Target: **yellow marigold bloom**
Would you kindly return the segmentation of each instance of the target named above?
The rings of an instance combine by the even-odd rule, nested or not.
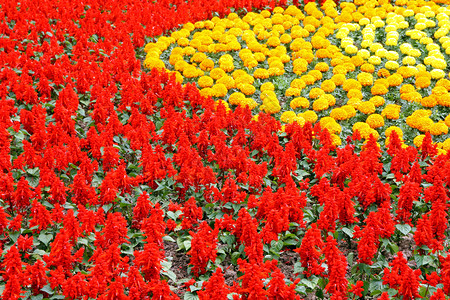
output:
[[[419,117],[421,118],[417,118],[415,124],[413,125],[417,126],[415,128],[423,132],[429,132],[431,128],[434,123],[430,118],[426,117]]]
[[[336,100],[334,96],[331,94],[325,94],[320,97],[323,98],[327,100],[328,102],[329,107],[334,106],[336,104]]]
[[[343,84],[343,90],[348,92],[349,90],[354,89],[361,90],[362,86],[357,80],[353,79],[347,79]]]
[[[208,58],[207,57],[206,54],[201,52],[198,52],[194,54],[191,59],[191,62],[200,63],[204,60]]]
[[[292,111],[287,111],[283,112],[280,118],[280,121],[284,123],[288,123],[296,117],[297,117],[296,113]]]
[[[339,136],[335,134],[331,134],[332,145],[336,146],[340,146],[342,143],[342,142]]]
[[[318,116],[317,116],[316,112],[315,112],[311,110],[307,110],[307,111],[298,114],[299,117],[303,117],[304,118],[306,122],[313,123],[314,123],[318,120]]]
[[[203,76],[198,79],[198,84],[201,88],[210,87],[214,84],[214,80],[211,77],[207,76]]]
[[[301,89],[295,88],[289,87],[291,88],[286,89],[285,94],[286,97],[295,96],[299,96],[301,93]]]
[[[235,80],[230,76],[229,75],[225,75],[216,81],[216,83],[220,83],[225,85],[227,89],[237,88],[236,87]]]
[[[281,109],[281,107],[277,98],[272,96],[264,97],[263,101],[263,105],[260,106],[260,109],[267,113],[271,114],[278,113]]]
[[[268,70],[260,68],[257,68],[253,74],[253,77],[259,79],[266,79],[270,77]]]
[[[163,61],[158,58],[153,57],[149,57],[144,60],[144,67],[151,69],[155,68],[160,70],[165,69],[165,65]]]
[[[301,89],[305,88],[306,87],[306,83],[301,79],[297,78],[295,79],[291,82],[290,87]]]
[[[280,39],[277,37],[273,36],[271,37],[267,40],[266,44],[271,47],[276,47],[280,45],[281,43]]]
[[[328,100],[322,97],[313,102],[313,109],[316,111],[322,111],[328,109],[329,105]]]
[[[442,70],[438,69],[434,69],[430,71],[430,74],[433,79],[440,79],[445,77],[445,72]]]
[[[443,95],[442,95],[438,97],[437,98],[438,104],[442,106],[449,107],[450,107],[450,94],[448,93]]]
[[[387,78],[390,87],[391,86],[400,86],[403,82],[403,77],[399,74],[394,74],[388,77]]]
[[[333,75],[331,79],[335,84],[336,86],[340,86],[343,85],[346,79],[345,75],[343,74],[337,74]]]
[[[440,121],[442,122],[435,123],[431,126],[430,131],[431,134],[433,135],[437,135],[448,134],[448,129],[447,125],[444,122]]]
[[[392,133],[393,132],[395,131],[400,139],[404,138],[403,137],[403,133],[401,129],[402,128],[400,128],[396,126],[392,126],[388,127],[385,131],[385,133],[386,137],[390,137]]]
[[[369,56],[368,62],[373,65],[377,65],[381,64],[381,58],[380,58],[376,56],[371,56],[370,58]]]
[[[388,104],[383,110],[381,114],[382,116],[387,118],[388,119],[395,120],[399,119],[400,115],[401,107],[402,106],[393,104]]]
[[[317,65],[316,63],[315,70],[317,70],[321,72],[325,72],[329,70],[329,67],[327,63],[323,62],[319,62]]]
[[[199,91],[200,92],[200,96],[201,95],[204,97],[211,97],[213,96],[213,92],[212,88],[204,88]]]
[[[247,83],[244,83],[237,85],[238,89],[243,93],[248,96],[248,95],[252,95],[254,94],[256,89],[255,88],[252,84]]]
[[[203,71],[202,71],[191,65],[187,66],[186,67],[183,71],[183,76],[187,78],[194,78],[205,75],[204,74]]]
[[[345,109],[341,108],[335,108],[331,111],[330,116],[331,117],[336,120],[346,120],[348,117],[347,111]]]
[[[283,34],[280,38],[280,42],[284,44],[287,44],[291,42],[292,41],[292,37],[288,34]]]
[[[303,97],[296,97],[298,98],[294,98],[290,103],[290,107],[293,109],[301,108],[304,109],[309,108],[310,103],[309,100]]]
[[[352,127],[352,131],[355,132],[358,130],[361,131],[363,129],[369,129],[370,127],[367,123],[363,122],[356,122]]]
[[[241,75],[235,78],[235,82],[237,86],[242,83],[246,83],[252,85],[254,82],[254,77],[249,74],[243,74],[245,75]]]
[[[416,79],[415,84],[417,88],[421,88],[421,89],[429,87],[431,85],[431,81],[430,78],[426,77],[419,77],[417,78]]]
[[[313,76],[315,80],[316,81],[321,80],[323,76],[321,72],[318,70],[312,70],[307,74]]]
[[[447,152],[450,151],[450,138],[447,138],[442,144],[442,149]]]
[[[351,118],[355,116],[356,116],[356,112],[355,107],[351,106],[353,105],[345,104],[347,105],[343,105],[341,108],[345,110],[347,114],[347,119]]]
[[[364,101],[358,106],[358,110],[363,113],[366,114],[373,114],[375,111],[375,106],[372,102],[368,101]]]
[[[277,67],[270,67],[268,70],[268,71],[271,77],[272,76],[280,76],[284,74],[285,73],[284,69],[281,69]]]
[[[348,99],[355,98],[362,100],[363,96],[361,90],[355,89],[350,89],[347,94]]]
[[[315,79],[313,76],[309,75],[304,75],[300,78],[306,83],[304,84],[310,85],[314,84],[316,80]]]
[[[274,91],[275,89],[275,87],[272,82],[266,82],[262,84],[260,88],[261,92],[268,91]]]
[[[383,97],[379,96],[376,96],[372,97],[368,100],[371,102],[376,106],[374,107],[378,107],[381,106],[385,104],[385,99]]]
[[[437,81],[435,86],[437,87],[441,87],[441,86],[445,88],[446,88],[447,91],[450,91],[450,80],[446,79],[441,79]]]
[[[363,86],[369,86],[373,84],[373,78],[372,74],[364,72],[357,74],[357,79],[359,83]]]
[[[325,94],[325,91],[319,88],[314,88],[310,90],[309,97],[311,99],[316,99]]]
[[[246,98],[244,94],[240,92],[235,92],[231,94],[228,100],[230,104],[235,105],[240,105],[242,101]]]
[[[322,128],[325,128],[331,133],[341,132],[342,129],[340,125],[331,117],[323,117],[319,122]]]
[[[338,65],[333,68],[333,74],[342,74],[344,75],[348,73],[348,71],[346,67],[342,64]]]
[[[371,128],[375,129],[384,126],[384,117],[379,114],[372,114],[367,117],[366,122]]]
[[[200,64],[200,68],[204,71],[211,71],[214,67],[214,62],[210,59],[207,59],[203,60]]]
[[[374,73],[375,69],[374,65],[366,63],[364,63],[360,68],[362,72],[369,73]]]
[[[414,138],[413,142],[416,147],[419,148],[422,146],[423,141],[425,137],[425,135],[421,134],[423,135],[419,135]]]
[[[217,84],[216,84],[212,87],[213,91],[213,96],[218,97],[225,97],[227,95],[228,91],[228,90],[224,84],[219,83]]]
[[[421,102],[422,106],[431,108],[437,105],[438,102],[437,101],[436,96],[432,95],[422,98]]]
[[[414,85],[410,84],[405,84],[401,86],[400,91],[401,94],[406,93],[414,92],[416,91]]]
[[[329,93],[333,92],[336,88],[336,85],[334,81],[330,80],[324,80],[321,85],[321,88],[324,92]]]
[[[419,70],[415,67],[409,66],[401,66],[397,71],[397,73],[401,75],[404,78],[409,78],[415,75],[418,71]]]
[[[374,95],[385,95],[388,91],[387,87],[385,85],[381,84],[375,84],[371,89],[371,93]]]

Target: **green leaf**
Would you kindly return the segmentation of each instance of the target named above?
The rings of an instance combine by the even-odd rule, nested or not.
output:
[[[396,227],[402,234],[407,235],[411,230],[411,226],[407,224],[397,224]]]
[[[20,235],[20,232],[11,232],[10,231],[9,236],[14,243],[16,243],[17,240]]]
[[[38,239],[46,245],[48,245],[49,242],[53,239],[53,235],[51,234],[46,234],[43,232],[39,235]]]
[[[52,295],[54,292],[52,288],[51,290],[50,284],[48,284],[46,285],[40,290],[50,295]]]
[[[171,236],[167,235],[165,237],[164,235],[162,239],[165,241],[172,242],[176,242]]]
[[[183,242],[184,247],[186,250],[187,252],[191,247],[191,241],[189,240],[187,240]]]
[[[353,238],[353,230],[350,229],[346,227],[344,227],[343,226],[342,231],[351,238]]]
[[[199,298],[198,296],[190,292],[186,292],[184,295],[184,300],[198,300]]]

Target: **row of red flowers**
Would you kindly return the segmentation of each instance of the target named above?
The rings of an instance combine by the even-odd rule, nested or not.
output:
[[[256,122],[248,110],[230,111],[201,96],[194,85],[182,86],[166,74],[142,72],[136,52],[148,36],[159,35],[179,23],[209,18],[214,11],[224,15],[230,7],[251,9],[284,4],[271,1],[207,1],[142,3],[138,1],[71,3],[5,1],[2,5],[0,69],[0,177],[0,218],[2,299],[15,299],[28,295],[41,295],[45,298],[98,299],[179,299],[170,286],[180,288],[182,282],[173,278],[164,266],[167,261],[165,245],[173,239],[190,242],[181,248],[190,260],[186,288],[203,299],[226,299],[228,294],[244,299],[297,299],[322,287],[334,300],[370,293],[413,299],[419,297],[420,288],[426,286],[425,296],[440,300],[450,293],[450,267],[447,225],[450,176],[449,156],[438,156],[429,136],[420,149],[403,147],[393,135],[388,149],[380,149],[373,139],[363,146],[357,133],[341,148],[332,147],[329,133],[309,124],[302,128],[295,124],[288,125],[282,134],[279,121],[262,113]],[[296,253],[297,267],[287,278],[278,265],[281,253]],[[233,282],[226,283],[222,266],[227,265],[240,271]],[[402,238],[414,239],[412,251],[396,252]],[[343,251],[355,253],[358,259],[349,263]],[[380,261],[388,250],[388,244],[394,257]],[[376,279],[382,281],[379,288],[369,286]],[[354,278],[345,277],[348,269]]]

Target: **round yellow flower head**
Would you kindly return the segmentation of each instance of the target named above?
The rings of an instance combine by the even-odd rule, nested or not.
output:
[[[290,107],[293,109],[301,108],[304,109],[309,108],[310,103],[309,100],[303,97],[297,97],[299,98],[294,98],[290,103]]]
[[[322,97],[313,102],[313,109],[316,111],[322,111],[328,109],[329,105],[328,100],[326,98]]]
[[[448,134],[448,126],[443,122],[439,122],[433,124],[430,129],[430,133],[433,135],[437,135]]]
[[[331,112],[329,116],[338,121],[339,120],[346,120],[348,117],[347,111],[343,108],[334,108]]]
[[[372,102],[368,101],[365,101],[361,103],[358,108],[359,111],[365,114],[373,114],[375,111],[375,106]]]
[[[379,114],[372,114],[367,117],[366,122],[371,128],[375,129],[384,126],[384,118]]]

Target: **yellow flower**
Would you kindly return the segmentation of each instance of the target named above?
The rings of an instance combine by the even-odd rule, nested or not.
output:
[[[316,63],[315,70],[317,70],[321,72],[327,72],[329,69],[329,67],[327,63],[323,62],[319,62],[317,65]],[[317,53],[316,54],[317,56]]]
[[[392,104],[388,104],[383,110],[381,114],[382,116],[387,118],[388,119],[395,120],[399,119],[400,116],[399,115],[401,110],[401,106],[399,105]]]
[[[373,103],[376,106],[374,107],[378,107],[384,105],[385,101],[383,97],[379,96],[375,96],[369,99],[369,101]]]
[[[354,117],[356,115],[356,111],[354,107],[351,105],[347,105],[349,104],[342,106],[341,108],[345,110],[347,115],[347,119]]]
[[[346,120],[348,117],[347,111],[345,109],[341,108],[335,108],[331,111],[330,116],[331,117],[336,120]]]
[[[430,78],[421,76],[421,77],[416,78],[415,84],[417,88],[421,88],[421,89],[429,87],[431,85],[431,81]]]
[[[395,74],[388,76],[387,81],[388,79],[389,86],[394,87],[392,86],[397,86],[401,85],[403,81],[403,77],[399,74]]]
[[[253,77],[259,79],[265,79],[269,78],[269,74],[268,70],[260,68],[258,68],[258,70],[257,68],[253,74]]]
[[[438,122],[433,124],[430,129],[430,133],[433,135],[437,135],[448,134],[448,129],[447,125],[443,122]]]
[[[324,92],[329,93],[333,92],[336,88],[336,85],[334,81],[332,80],[324,80],[321,85],[321,88]]]
[[[329,105],[328,100],[322,97],[313,102],[313,109],[316,111],[322,111],[328,109]]]
[[[214,67],[214,62],[210,59],[207,59],[203,60],[200,64],[200,68],[204,71],[211,71]]]
[[[384,126],[384,118],[379,114],[372,114],[367,117],[366,122],[371,128],[375,129]]]
[[[363,113],[366,114],[373,114],[375,111],[375,106],[372,102],[368,101],[364,101],[358,106],[358,110]]]
[[[421,134],[423,135],[416,136],[413,141],[414,145],[418,148],[420,148],[422,146],[423,140],[425,137],[425,135]]]
[[[401,129],[402,128],[400,128],[396,126],[392,126],[388,127],[385,131],[385,133],[386,137],[390,137],[392,133],[393,132],[395,131],[400,139],[403,138],[403,133]]]
[[[275,87],[272,82],[266,82],[262,84],[260,88],[261,92],[268,91],[274,91],[275,89]]]
[[[299,96],[301,93],[301,89],[295,88],[289,87],[291,88],[289,88],[285,91],[285,95],[286,97],[295,96]]]
[[[287,111],[283,112],[283,113],[280,118],[281,122],[288,123],[296,117],[297,117],[296,113],[292,111]]]
[[[364,72],[360,73],[359,73],[357,77],[358,82],[363,86],[371,86],[373,83],[373,78],[372,74]]]
[[[309,108],[310,103],[309,100],[303,97],[297,97],[299,98],[294,98],[290,103],[290,107],[293,109],[302,108],[304,109]]]
[[[438,102],[437,101],[436,96],[432,95],[422,98],[421,103],[423,107],[427,107],[431,108],[437,105]]]
[[[153,57],[149,57],[144,60],[144,67],[151,69],[155,68],[156,69],[161,69],[159,70],[165,69],[165,65],[163,61],[158,58]]]
[[[256,89],[255,88],[252,84],[247,83],[243,83],[237,86],[240,91],[246,95],[252,95],[254,94]]]
[[[309,97],[311,99],[316,99],[325,94],[325,91],[319,88],[314,88],[310,90]],[[297,95],[298,96],[300,93]]]
[[[314,111],[310,110],[306,111],[302,113],[300,113],[297,115],[304,118],[306,122],[313,123],[314,123],[318,120],[318,116],[317,115]]]
[[[355,98],[362,100],[363,96],[361,90],[357,89],[350,89],[347,94],[348,99]]]
[[[354,89],[361,90],[362,86],[357,80],[353,79],[347,79],[343,84],[343,90],[348,92],[349,90]]]
[[[201,88],[210,87],[214,84],[214,82],[212,78],[208,76],[203,76],[198,79],[198,84]]]
[[[230,104],[235,105],[240,105],[243,100],[244,102],[245,96],[243,93],[237,92],[235,92],[231,94],[228,100]]]
[[[381,84],[374,84],[374,85],[371,89],[371,93],[374,95],[385,95],[388,91],[387,87],[385,85]]]

